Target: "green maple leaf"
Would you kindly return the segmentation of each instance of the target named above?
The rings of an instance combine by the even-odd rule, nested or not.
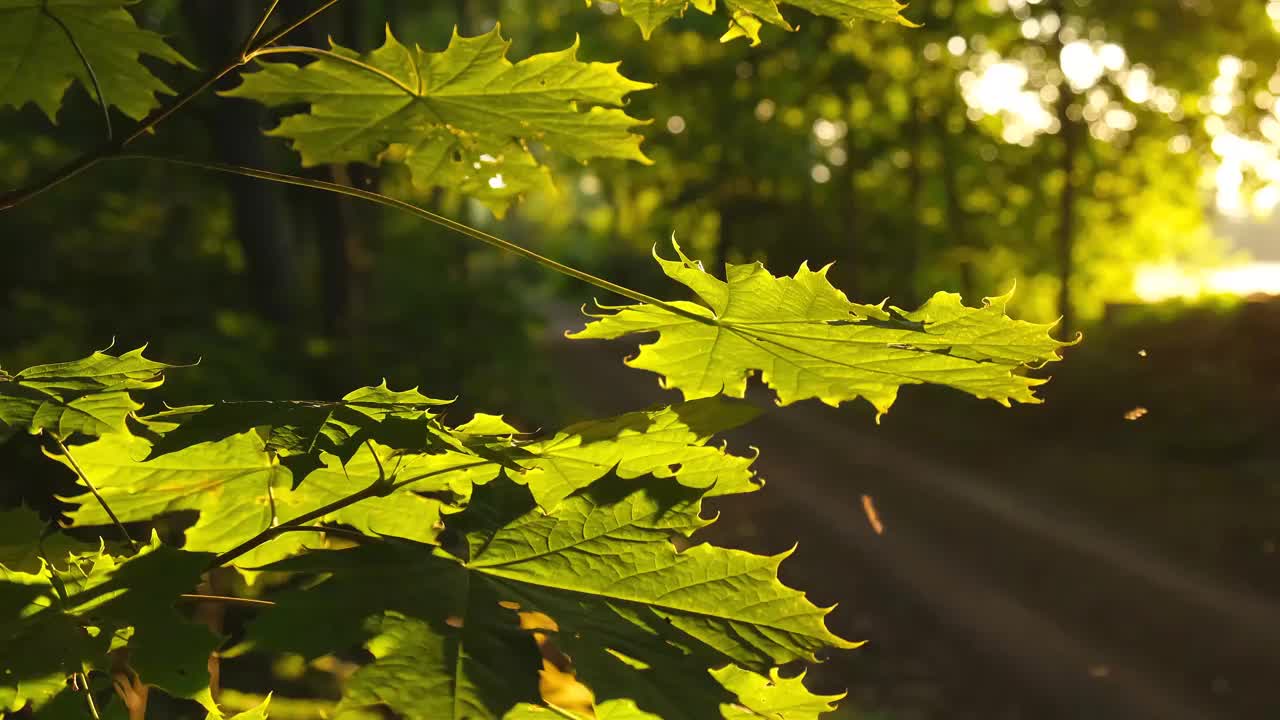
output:
[[[196,699],[215,711],[209,691],[208,658],[220,641],[203,626],[186,621],[173,608],[179,594],[193,591],[210,559],[208,554],[186,552],[163,546],[155,539],[132,558],[116,558],[102,551],[71,556],[66,571],[46,567],[35,573],[16,572],[0,565],[0,650],[6,662],[0,674],[0,695],[5,695],[11,710],[28,704],[36,708],[54,700],[56,695],[74,693],[65,687],[69,675],[96,670],[107,671],[123,660],[146,683],[175,696]]]
[[[223,94],[254,99],[271,106],[307,103],[311,110],[286,117],[270,134],[290,139],[305,165],[353,161],[373,163],[391,159],[409,167],[414,184],[421,188],[448,187],[466,192],[500,213],[514,197],[530,189],[549,185],[549,174],[528,149],[532,141],[581,161],[605,156],[649,162],[639,147],[640,137],[630,131],[641,123],[617,107],[628,93],[652,86],[623,77],[615,64],[585,63],[577,60],[578,41],[563,51],[535,55],[514,64],[505,57],[509,46],[496,25],[491,32],[468,39],[454,34],[447,49],[436,54],[402,45],[388,30],[385,45],[365,55],[334,45],[331,51],[314,51],[318,59],[304,67],[283,62],[263,63],[263,70],[244,76],[242,85]]]
[[[99,435],[109,433],[128,433],[124,419],[142,406],[132,400],[129,391],[151,389],[163,384],[163,370],[174,366],[143,358],[144,347],[115,356],[100,351],[78,361],[35,366],[10,375],[0,369],[0,424],[35,434],[45,430],[67,438],[74,434]]]
[[[701,518],[701,492],[667,480],[629,481],[613,479],[598,482],[545,514],[521,487],[501,482],[484,486],[468,509],[446,520],[466,541],[459,555],[408,542],[382,543],[341,551],[314,552],[271,566],[275,570],[332,574],[323,584],[277,597],[277,606],[250,625],[248,638],[263,648],[317,655],[364,642],[375,659],[351,677],[339,710],[383,705],[407,718],[497,718],[532,713],[539,702],[537,678],[543,659],[532,634],[549,633],[573,661],[574,670],[614,717],[666,717],[678,720],[721,716],[721,707],[761,702],[762,688],[736,677],[721,681],[709,669],[731,663],[756,671],[794,660],[809,659],[820,649],[854,647],[826,630],[823,611],[776,579],[780,560],[702,544],[677,552],[671,536],[688,536],[711,521]]]
[[[268,694],[266,698],[258,705],[229,717],[225,720],[267,720],[270,715],[269,706],[271,699],[271,694]],[[221,716],[211,712],[207,717],[207,720],[220,720]]]
[[[846,24],[863,20],[891,22],[910,27],[917,26],[900,14],[907,4],[896,0],[785,0],[785,4],[801,8],[815,15],[832,18]],[[739,37],[747,37],[754,46],[759,43],[759,30],[765,22],[787,30],[793,29],[783,16],[779,8],[779,0],[723,0],[730,14],[730,28],[721,39],[726,41]],[[640,26],[643,35],[647,40],[654,30],[673,17],[682,16],[690,4],[703,13],[715,13],[716,0],[619,0],[622,15],[630,17]]]
[[[31,573],[40,571],[46,561],[64,567],[68,554],[88,552],[88,546],[61,532],[47,532],[49,526],[36,512],[25,507],[0,511],[0,565],[12,571]]]
[[[402,455],[378,443],[363,447],[345,464],[332,455],[323,455],[324,467],[309,474],[305,482],[293,490],[292,475],[268,449],[262,436],[252,430],[212,442],[203,443],[147,460],[147,440],[112,435],[71,449],[74,459],[122,522],[146,521],[171,512],[195,510],[199,518],[186,532],[186,549],[225,552],[271,527],[341,499],[374,483],[379,477],[379,464],[388,469],[400,462],[405,480],[412,481],[412,474],[448,478],[458,464],[453,455]],[[449,491],[447,478],[407,485],[387,497],[372,497],[328,515],[322,521],[341,523],[370,534],[386,534],[430,542],[437,533],[441,501],[413,491]],[[295,531],[280,536],[237,559],[238,566],[252,568],[292,554],[317,538]],[[75,526],[107,525],[112,521],[100,505],[89,499],[70,514]],[[454,463],[442,468],[424,466],[433,463]],[[474,456],[474,464],[488,464]]]
[[[688,399],[724,394],[743,398],[748,378],[757,371],[783,406],[812,397],[832,405],[862,397],[883,414],[891,407],[902,385],[927,383],[943,385],[1008,405],[1011,401],[1037,403],[1032,389],[1046,381],[1021,375],[1020,369],[1060,359],[1058,350],[1065,345],[1048,335],[1052,326],[1013,320],[1004,313],[1009,296],[991,298],[980,308],[965,307],[957,294],[939,293],[914,312],[852,303],[825,277],[825,269],[814,272],[802,265],[794,277],[774,277],[761,264],[727,265],[727,282],[714,277],[676,248],[679,260],[657,259],[666,275],[692,289],[701,302],[679,301],[670,303],[695,317],[686,317],[652,305],[623,306],[598,316],[570,338],[617,338],[639,333],[660,333],[657,342],[646,345],[626,364],[662,374],[664,387],[679,389]]]
[[[140,28],[125,8],[135,0],[0,0],[0,106],[19,108],[30,102],[35,104],[54,122],[64,95],[74,80],[80,82],[91,96],[97,97],[85,61],[92,67],[104,96],[100,100],[139,120],[157,105],[155,94],[174,92],[138,61],[143,54],[169,63],[190,67],[189,63],[157,34]],[[83,61],[67,34],[72,36],[84,55]]]
[[[726,720],[752,720],[760,718],[769,718],[783,720],[817,720],[822,714],[835,710],[834,703],[844,695],[822,696],[811,694],[803,684],[803,674],[789,678],[782,677],[776,669],[771,669],[767,678],[735,666],[728,666],[710,671],[714,677],[727,688],[739,696],[736,705],[721,706]]]
[[[220,402],[215,404],[177,408],[139,418],[164,433],[150,449],[153,458],[203,442],[215,441],[255,428],[262,428],[267,450],[281,457],[282,462],[299,481],[309,472],[322,466],[320,452],[331,453],[343,461],[349,460],[366,438],[375,437],[377,426],[392,418],[410,421],[432,417],[427,409],[450,402],[426,397],[414,389],[393,392],[384,382],[380,385],[357,389],[335,402],[303,401],[264,401]]]
[[[485,481],[495,476],[501,466],[513,481],[527,486],[540,507],[550,511],[568,496],[613,472],[626,480],[650,475],[675,478],[680,484],[705,491],[709,495],[744,493],[758,489],[763,483],[750,468],[755,458],[732,455],[723,448],[708,444],[714,434],[745,424],[759,414],[757,410],[748,405],[711,397],[686,403],[576,423],[538,441],[511,441],[519,432],[496,416],[477,415],[473,421],[452,430],[455,436],[471,447],[484,447],[493,463],[488,469],[476,468],[472,472],[486,472]],[[482,446],[467,440],[472,437],[485,441]]]
[[[623,478],[636,478],[651,474],[657,477],[673,476],[685,486],[707,490],[712,494],[733,494],[757,489],[761,483],[750,469],[753,459],[729,454],[723,448],[707,445],[713,434],[744,424],[758,415],[758,411],[746,404],[727,402],[717,398],[709,398],[654,410],[628,413],[616,417],[573,424],[550,438],[521,447],[530,457],[515,460],[528,471],[515,479],[528,487],[541,507],[550,509],[567,497],[613,471]]]
[[[726,720],[819,720],[820,716],[835,710],[835,705],[844,695],[819,696],[812,693],[803,685],[803,673],[796,677],[784,678],[775,667],[765,676],[734,665],[729,665],[709,671],[720,688],[705,684],[705,668],[688,667],[679,673],[667,672],[661,678],[662,684],[652,698],[658,706],[666,706],[660,714],[644,711],[634,699],[615,699],[597,703],[594,708],[593,720],[698,720],[710,717],[720,717]],[[592,720],[586,716],[560,708],[522,704],[503,716],[503,720],[551,720],[569,718]],[[714,707],[702,701],[691,707],[688,700],[714,700],[726,689],[736,696],[732,702],[721,703],[718,716]],[[679,660],[666,658],[666,665],[681,665],[689,656],[681,656]]]

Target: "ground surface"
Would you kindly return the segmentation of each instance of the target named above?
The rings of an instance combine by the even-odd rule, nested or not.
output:
[[[1280,603],[1235,578],[1199,564],[1173,561],[1105,514],[1058,506],[1043,492],[1018,492],[1009,482],[1010,471],[968,466],[954,454],[929,452],[931,437],[908,437],[876,427],[863,407],[853,412],[805,404],[769,413],[729,437],[732,446],[760,448],[758,468],[769,483],[763,491],[723,504],[724,518],[713,530],[717,542],[776,553],[799,541],[799,550],[784,566],[784,580],[803,588],[820,604],[841,603],[830,621],[838,634],[871,641],[862,649],[837,657],[810,672],[813,683],[825,689],[850,688],[850,717],[892,720],[974,719],[1189,720],[1269,720],[1280,716]],[[566,386],[586,414],[601,415],[679,399],[658,389],[654,377],[620,365],[628,346],[562,341],[558,332],[573,323],[566,316],[546,341]],[[1062,476],[1068,478],[1072,451],[1045,438],[1035,457],[1064,464]],[[861,496],[872,497],[884,534],[875,533],[862,508]],[[1107,461],[1094,457],[1083,468]]]

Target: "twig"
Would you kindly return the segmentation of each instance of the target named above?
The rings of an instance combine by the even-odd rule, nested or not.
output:
[[[292,528],[318,519],[368,498],[382,495],[380,488],[374,490],[378,484],[376,483],[357,492],[302,515],[281,525],[267,528],[232,549],[213,558],[209,565],[210,569],[224,565],[256,548]]]
[[[368,498],[385,496],[410,484],[429,477],[472,467],[489,464],[489,461],[480,461],[473,464],[456,466],[433,471],[399,482],[395,482],[395,471],[389,478],[381,473],[381,462],[374,453],[374,458],[380,469],[380,478],[368,486],[352,494],[292,519],[280,525],[267,528],[232,549],[213,558],[208,566],[210,569],[225,565],[285,532],[304,530],[318,530],[308,524]],[[327,532],[332,531],[328,528],[323,529]]]
[[[250,61],[254,52],[273,44],[337,3],[340,0],[326,0],[322,5],[267,37],[248,52],[240,52],[223,67],[207,75],[199,84],[183,93],[139,122],[126,136],[108,143],[95,150],[78,158],[35,184],[7,193],[0,197],[0,211],[14,207],[60,184],[77,176],[107,159],[120,155],[126,146],[148,133],[157,125],[175,113],[227,75]]]
[[[90,79],[103,114],[103,118],[108,142],[113,141],[113,132],[109,109],[106,98],[92,65],[70,29],[63,20],[54,14],[48,7],[48,0],[44,0],[41,5],[41,12],[59,26],[72,46],[83,65]]]
[[[298,186],[345,195],[408,213],[473,239],[533,261],[552,270],[640,303],[654,306],[679,316],[705,324],[716,324],[714,319],[685,309],[566,265],[524,247],[404,201],[375,192],[329,182],[235,165],[147,155],[128,154],[117,156],[121,159],[146,159],[250,177],[263,180]]]
[[[250,59],[275,54],[300,54],[327,59],[331,61],[352,66],[378,76],[392,84],[412,98],[421,98],[420,92],[410,87],[386,71],[353,58],[328,50],[304,46],[278,46],[256,50],[251,54]]]
[[[85,696],[91,717],[95,720],[100,720],[100,714],[97,708],[89,682],[86,673],[78,673]]]
[[[277,534],[289,532],[310,532],[328,534],[359,542],[365,542],[378,539],[360,532],[346,528],[314,525],[278,525],[276,529]]]
[[[276,602],[265,600],[209,594],[189,593],[177,596],[182,600],[204,601],[252,606],[259,606],[266,607],[275,606]]]
[[[253,43],[257,38],[279,4],[279,0],[273,0],[266,11],[242,46],[241,57],[246,59],[251,51]]]
[[[58,435],[54,433],[47,433],[67,459],[72,468],[90,491],[114,524],[123,535],[132,548],[136,550],[138,546],[137,542],[131,537],[127,530],[106,501],[78,464],[69,450]]]

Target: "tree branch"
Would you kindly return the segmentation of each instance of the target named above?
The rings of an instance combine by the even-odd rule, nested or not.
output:
[[[213,558],[208,567],[212,569],[226,564],[286,532],[299,531],[320,531],[331,532],[330,528],[318,528],[308,524],[368,498],[386,496],[414,482],[430,477],[471,467],[489,464],[489,461],[480,461],[473,464],[456,466],[433,471],[411,479],[396,483],[394,470],[390,478],[380,473],[380,478],[365,488],[350,495],[303,514],[280,525],[267,528],[228,551]],[[381,470],[381,462],[374,453],[375,460]]]
[[[715,319],[685,309],[558,262],[524,247],[404,201],[375,192],[319,180],[234,165],[147,155],[119,155],[119,159],[146,159],[250,177],[267,181],[293,185],[345,195],[408,213],[468,237],[513,254],[523,257],[554,271],[643,304],[651,305],[684,318],[705,324],[715,324]]]
[[[257,38],[276,9],[280,0],[273,0],[266,11],[242,46],[241,55],[242,58],[247,58],[252,50],[253,43]]]

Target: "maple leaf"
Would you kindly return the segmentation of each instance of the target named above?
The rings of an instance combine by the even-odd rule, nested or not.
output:
[[[659,332],[658,341],[644,346],[626,364],[662,374],[664,387],[679,389],[689,400],[719,394],[743,398],[748,378],[758,371],[765,384],[774,389],[780,406],[813,397],[833,406],[861,397],[882,413],[889,411],[902,385],[927,383],[943,385],[1008,405],[1011,401],[1037,403],[1032,389],[1046,381],[1018,373],[1019,369],[1061,359],[1057,351],[1066,344],[1048,335],[1052,324],[1035,324],[1011,319],[1004,313],[1009,296],[988,299],[982,308],[966,308],[958,295],[940,292],[915,311],[852,303],[826,279],[826,268],[815,272],[803,264],[794,277],[774,277],[759,263],[726,266],[727,282],[714,277],[684,254],[676,243],[677,261],[654,256],[668,276],[692,289],[701,302],[679,301],[669,303],[689,313],[687,317],[650,304],[611,308],[568,337],[612,339],[639,333]]]
[[[652,410],[628,413],[614,417],[574,424],[541,441],[520,447],[529,457],[515,457],[515,461],[528,471],[512,479],[527,485],[540,506],[548,510],[573,493],[612,472],[625,479],[649,475],[674,478],[684,486],[708,490],[710,495],[743,493],[759,488],[760,482],[749,468],[754,459],[732,455],[720,447],[706,445],[714,434],[744,424],[758,415],[758,411],[744,403],[731,403],[718,398],[709,398]]]
[[[405,391],[392,391],[384,380],[380,385],[356,389],[338,401],[242,401],[176,408],[138,418],[164,434],[153,443],[150,454],[153,458],[203,442],[214,441],[255,428],[263,429],[266,449],[281,458],[281,462],[293,472],[295,480],[299,481],[309,472],[322,466],[320,452],[331,453],[343,461],[349,460],[365,439],[376,438],[377,429],[390,419],[410,421],[432,417],[428,409],[450,402],[426,397],[413,388]]]
[[[104,96],[98,100],[116,108],[131,118],[142,119],[157,103],[155,94],[174,92],[138,61],[143,54],[168,63],[190,67],[189,63],[156,33],[139,28],[125,7],[135,0],[0,0],[0,106],[19,108],[30,102],[35,104],[54,122],[64,96],[73,81],[79,81],[91,96],[97,97],[86,64],[91,66]]]
[[[310,111],[287,116],[270,134],[290,139],[306,166],[336,162],[395,160],[408,166],[415,186],[460,188],[500,213],[517,194],[549,184],[549,174],[527,148],[532,141],[581,161],[605,156],[649,162],[639,147],[640,137],[630,130],[641,123],[617,107],[628,93],[652,86],[627,79],[617,71],[617,63],[584,63],[577,59],[578,41],[563,51],[535,55],[514,64],[505,57],[510,44],[495,26],[489,33],[469,38],[454,34],[446,50],[434,53],[404,46],[388,30],[383,47],[363,55],[333,44],[331,51],[300,49],[318,57],[305,67],[283,62],[262,63],[263,70],[244,76],[242,85],[222,94],[253,99],[272,106],[307,103]]]
[[[146,346],[115,356],[99,351],[81,360],[30,367],[11,376],[0,369],[0,424],[27,431],[34,434],[45,430],[67,438],[74,434],[99,435],[109,433],[128,433],[124,419],[142,406],[131,399],[130,391],[152,389],[162,384],[164,370],[175,366],[150,360],[142,356]]]
[[[90,547],[61,532],[47,533],[49,525],[34,511],[25,507],[0,510],[0,564],[9,570],[27,573],[38,572],[47,563],[64,567],[68,555],[86,552]]]
[[[701,517],[701,492],[668,480],[630,481],[612,478],[597,482],[545,514],[524,489],[503,481],[482,487],[467,510],[447,518],[448,527],[466,539],[458,554],[408,542],[388,542],[340,551],[314,552],[273,565],[272,570],[330,574],[322,584],[276,597],[277,605],[250,625],[248,638],[262,648],[318,655],[364,642],[375,659],[351,677],[338,710],[385,706],[407,718],[502,718],[507,711],[527,714],[539,703],[538,672],[558,650],[572,659],[571,669],[618,718],[631,710],[662,713],[671,720],[719,716],[722,705],[763,704],[761,684],[711,675],[711,668],[731,663],[752,671],[799,659],[812,659],[815,650],[856,646],[826,630],[825,613],[776,579],[781,556],[768,557],[700,544],[679,552],[669,538],[689,535],[710,522]]]
[[[164,514],[185,510],[198,511],[196,523],[186,531],[186,549],[219,552],[229,550],[270,527],[349,496],[379,479],[379,469],[400,463],[406,480],[413,481],[411,473],[449,475],[420,467],[433,461],[444,462],[451,456],[401,456],[390,448],[373,443],[354,454],[347,464],[330,455],[324,456],[325,466],[309,474],[306,482],[292,490],[291,474],[266,448],[265,439],[251,430],[212,442],[201,443],[145,461],[149,444],[143,439],[111,436],[70,449],[75,461],[122,522],[151,520]],[[390,496],[370,498],[332,513],[323,520],[349,525],[370,535],[387,534],[430,542],[437,533],[441,500],[417,494],[413,491],[449,490],[446,481],[409,483]],[[254,568],[298,551],[315,538],[296,532],[283,535],[237,559],[241,567]],[[69,515],[76,526],[106,525],[113,522],[99,503],[85,502]]]
[[[60,570],[47,566],[37,573],[22,573],[0,566],[0,651],[5,658],[4,672],[0,676],[0,704],[15,710],[27,704],[37,708],[62,696],[79,695],[66,683],[69,675],[94,670],[108,671],[123,659],[145,684],[158,687],[173,696],[196,699],[216,712],[209,690],[208,657],[220,642],[206,627],[186,621],[173,607],[179,594],[194,591],[211,556],[162,546],[155,538],[134,557],[118,558],[101,551],[70,556],[68,569]]]
[[[785,4],[801,8],[815,15],[832,18],[846,24],[861,20],[891,22],[910,27],[917,26],[900,14],[907,4],[896,0],[785,0]],[[787,30],[793,29],[781,13],[778,0],[723,0],[730,15],[729,29],[720,40],[725,41],[744,36],[754,45],[759,43],[759,30],[765,22]],[[712,14],[716,8],[716,0],[620,0],[619,4],[622,14],[632,18],[640,27],[643,35],[647,40],[654,30],[673,17],[682,16],[690,5],[703,13]]]

